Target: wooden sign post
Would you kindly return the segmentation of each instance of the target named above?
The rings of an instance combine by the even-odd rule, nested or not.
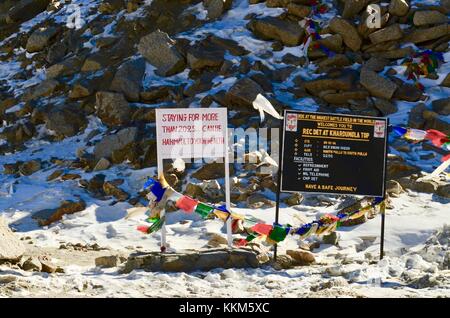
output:
[[[203,159],[207,158],[212,159],[224,158],[225,174],[225,198],[227,210],[230,210],[230,186],[228,145],[227,108],[177,108],[175,109],[156,109],[157,152],[158,176],[163,175],[163,159],[169,159],[186,158]],[[231,217],[226,222],[228,246],[232,247]],[[166,230],[164,221],[161,230],[161,250],[165,250],[166,246]],[[161,211],[161,218],[164,218],[165,210]]]
[[[358,195],[377,197],[385,197],[385,184],[388,120],[384,118],[336,114],[305,112],[285,109],[282,130],[280,137],[280,161],[275,220],[278,224],[280,192],[295,192]],[[382,214],[382,225],[381,250],[384,246],[384,208]]]

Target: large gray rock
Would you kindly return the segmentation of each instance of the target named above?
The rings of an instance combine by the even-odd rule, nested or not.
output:
[[[194,70],[198,69],[202,69],[208,67],[219,67],[223,64],[224,60],[224,52],[221,48],[210,47],[196,46],[189,49],[187,53],[187,61],[190,68]]]
[[[25,102],[37,99],[37,98],[42,97],[50,96],[57,88],[59,84],[60,83],[56,80],[52,79],[47,79],[49,80],[45,80],[38,84],[27,89],[24,93],[24,94],[22,98]]]
[[[409,0],[391,0],[389,7],[389,13],[395,16],[403,16],[407,14],[409,10]]]
[[[342,17],[346,19],[350,19],[354,17],[365,8],[366,8],[368,4],[371,1],[367,0],[348,0],[346,1],[345,2]]]
[[[351,23],[346,20],[341,18],[335,17],[330,22],[329,26],[332,32],[336,33],[341,35],[345,44],[349,48],[354,51],[359,51],[361,46],[362,42],[361,38],[356,29]]]
[[[32,33],[30,37],[29,37],[26,45],[26,49],[29,53],[38,52],[42,50],[49,45],[51,40],[58,34],[59,30],[58,28],[54,27],[42,27],[44,28],[39,28]]]
[[[124,125],[130,122],[132,114],[131,113],[131,108],[121,93],[116,93],[101,91],[103,92],[97,92],[96,97],[96,108],[97,114],[104,124],[111,126],[117,126]]]
[[[158,252],[145,254],[146,253],[138,253],[130,255],[122,271],[128,273],[136,269],[142,269],[146,271],[184,272],[201,271],[206,271],[218,268],[255,268],[261,265],[261,263],[258,252],[246,248],[232,249],[218,249],[213,249],[194,251],[188,251],[184,253],[166,254],[162,254]]]
[[[364,67],[361,71],[360,79],[360,83],[370,92],[372,96],[377,97],[383,98],[389,100],[393,95],[397,88],[397,85],[393,82],[379,75],[375,72]]]
[[[55,209],[49,209],[41,210],[33,214],[32,218],[36,220],[40,226],[47,226],[54,222],[61,220],[65,214],[71,214],[82,211],[86,208],[86,203],[82,200],[76,202],[72,201],[63,201],[59,207]]]
[[[393,24],[380,30],[374,32],[369,35],[370,41],[374,44],[376,44],[384,42],[397,40],[401,39],[403,36],[403,32],[399,24]]]
[[[448,20],[447,16],[438,11],[434,10],[427,10],[423,11],[416,11],[414,15],[413,20],[414,25],[419,26],[438,24],[446,23]]]
[[[58,136],[67,137],[73,136],[79,133],[83,129],[87,126],[87,119],[80,110],[74,107],[69,106],[66,107],[51,109],[46,116],[45,121],[47,128],[55,132]]]
[[[232,8],[233,0],[203,0],[204,7],[205,7],[208,13],[208,18],[211,19],[216,19],[220,17],[224,12]]]
[[[20,259],[25,252],[25,247],[22,243],[14,234],[6,223],[3,217],[0,217],[0,263],[4,261],[16,261]]]
[[[305,33],[304,29],[294,22],[281,20],[277,18],[273,17],[264,17],[264,18],[252,20],[248,25],[251,31],[257,36],[263,39],[268,40],[277,40],[281,42],[287,46],[296,46],[300,44],[304,39]]]
[[[34,17],[45,10],[50,2],[50,0],[21,0],[16,2],[18,3],[10,9],[8,13],[7,21],[12,23],[15,22],[21,22],[26,21]]]
[[[175,41],[170,38],[167,33],[157,30],[141,38],[138,48],[140,54],[151,64],[157,68],[156,73],[161,76],[171,76],[184,70],[185,66],[185,59],[175,46]]]
[[[119,131],[118,133],[106,136],[95,146],[94,153],[95,159],[99,160],[103,158],[110,158],[113,152],[113,151],[123,149],[129,144],[136,140],[138,132],[137,127],[129,127],[131,128],[126,128]]]
[[[134,102],[139,101],[140,94],[140,90],[143,76],[145,71],[145,60],[141,58],[131,60],[124,63],[118,70],[115,75],[111,84],[111,90],[117,92],[122,92],[128,100]]]
[[[450,115],[450,96],[449,98],[445,98],[433,101],[432,104],[432,106],[433,110],[439,114],[447,116]]]
[[[250,78],[242,78],[235,83],[229,90],[226,95],[227,100],[233,105],[244,107],[253,107],[252,104],[256,98],[258,94],[263,94],[264,92],[261,86]]]
[[[437,26],[428,28],[424,28],[416,29],[408,35],[405,39],[406,42],[411,42],[415,44],[424,42],[434,40],[447,35],[450,34],[448,24],[442,24]]]

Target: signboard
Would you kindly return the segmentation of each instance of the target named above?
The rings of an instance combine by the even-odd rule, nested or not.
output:
[[[157,154],[158,170],[158,176],[163,174],[163,159],[191,158],[212,159],[224,158],[226,207],[230,211],[230,196],[228,142],[228,114],[226,108],[179,108],[175,109],[156,109]],[[232,237],[231,218],[229,218],[226,224],[228,245],[232,247]],[[165,250],[166,246],[166,234],[165,223],[163,223],[161,230],[161,251]],[[161,213],[162,218],[165,213],[164,209]]]
[[[225,157],[227,151],[225,147],[227,132],[227,108],[185,108],[183,109],[156,109],[156,117],[158,156],[164,159],[187,158],[220,158]]]
[[[383,197],[385,189],[385,169],[387,134],[387,119],[383,118],[323,113],[314,113],[286,110],[284,117],[282,166],[281,191],[288,192],[300,192],[361,195]]]

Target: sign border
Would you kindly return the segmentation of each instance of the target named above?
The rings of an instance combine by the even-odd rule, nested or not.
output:
[[[282,125],[283,133],[283,144],[285,141],[285,134],[286,114],[290,112],[299,114],[302,113],[309,113],[329,115],[334,114],[332,115],[341,116],[363,118],[368,118],[376,120],[381,120],[385,121],[386,127],[385,145],[384,149],[383,176],[383,186],[381,195],[365,194],[351,194],[345,193],[323,192],[298,191],[284,190],[283,187],[283,174],[281,172],[280,188],[280,192],[293,193],[304,193],[320,195],[324,195],[328,194],[333,195],[351,195],[355,196],[378,197],[385,197],[386,185],[387,156],[388,150],[388,143],[389,133],[388,129],[389,123],[389,118],[385,117],[377,117],[358,115],[348,114],[316,112],[312,112],[297,110],[291,110],[285,109],[283,115],[283,127]],[[284,154],[285,153],[280,153],[281,159],[281,170],[283,173],[284,158]],[[284,152],[284,146],[282,151]]]

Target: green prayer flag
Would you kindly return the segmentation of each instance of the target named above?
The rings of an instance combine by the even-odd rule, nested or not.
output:
[[[286,230],[284,227],[276,226],[274,226],[273,230],[270,232],[269,237],[272,240],[276,242],[280,242],[284,240],[287,235]]]
[[[209,214],[213,212],[214,208],[205,204],[201,203],[197,203],[199,204],[196,207],[195,212],[199,214],[202,218],[207,218]]]
[[[257,236],[252,234],[250,234],[246,237],[246,241],[249,242],[255,239]]]

